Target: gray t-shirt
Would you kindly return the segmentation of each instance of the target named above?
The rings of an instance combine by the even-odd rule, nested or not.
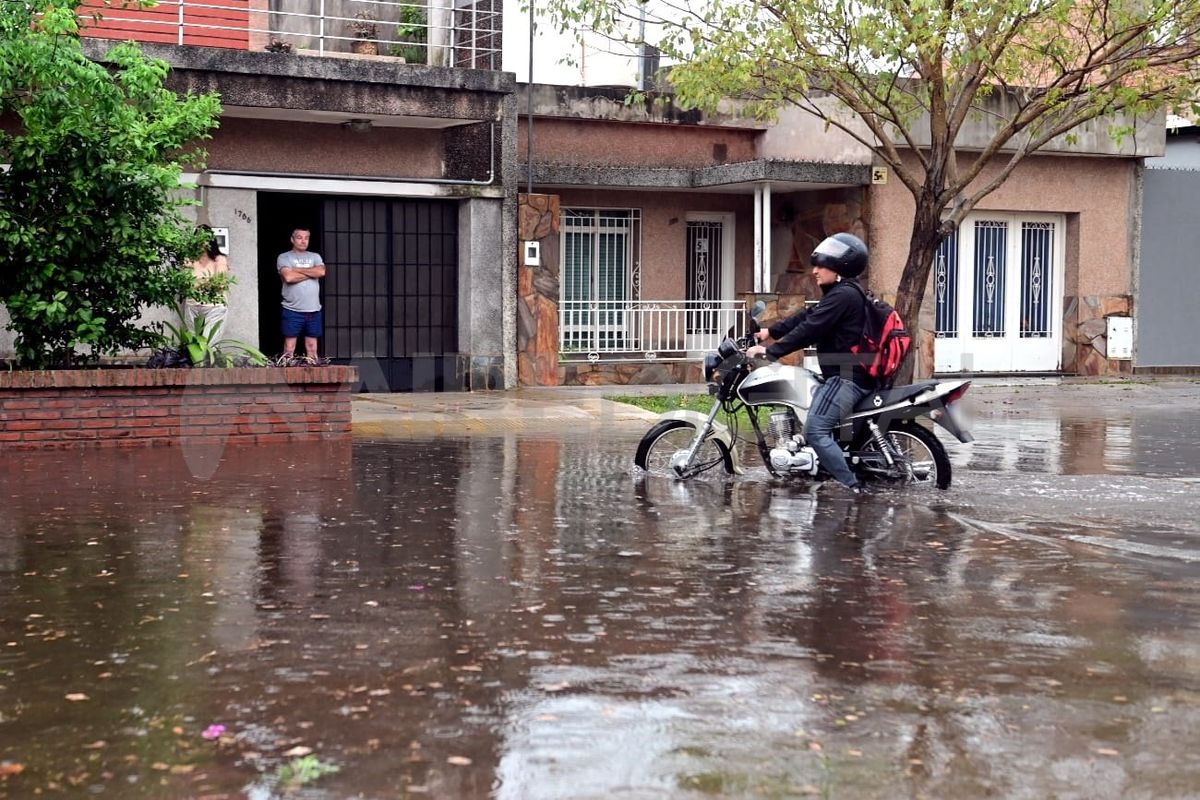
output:
[[[282,282],[282,307],[299,312],[313,312],[321,309],[319,295],[320,287],[317,279],[310,279],[294,283]],[[324,264],[321,254],[310,251],[300,253],[290,250],[279,255],[277,262],[277,272],[281,272],[284,268],[307,268]]]

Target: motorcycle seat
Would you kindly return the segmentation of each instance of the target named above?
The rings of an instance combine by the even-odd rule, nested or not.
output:
[[[937,385],[938,381],[931,380],[909,385],[901,386],[868,394],[855,406],[854,412],[869,411],[903,402],[924,392]]]

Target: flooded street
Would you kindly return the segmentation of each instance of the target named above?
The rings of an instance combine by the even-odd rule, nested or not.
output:
[[[863,496],[772,481],[761,467],[737,479],[681,483],[638,475],[630,460],[643,426],[579,427],[561,434],[385,439],[244,449],[43,454],[6,458],[0,474],[0,797],[227,798],[585,798],[822,797],[1189,798],[1200,792],[1200,527],[1200,419],[1191,406],[1120,403],[1107,403],[1025,403],[1020,390],[989,395],[976,407],[976,444],[951,447],[955,483],[948,492],[883,490]]]

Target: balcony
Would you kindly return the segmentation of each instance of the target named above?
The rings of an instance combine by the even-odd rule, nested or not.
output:
[[[106,6],[104,0],[85,0],[80,9],[86,36],[154,43],[313,55],[374,58],[406,63],[470,69],[499,70],[501,66],[501,0],[436,0],[400,2],[393,0],[161,0],[152,8]],[[98,20],[88,15],[90,9],[102,15]]]

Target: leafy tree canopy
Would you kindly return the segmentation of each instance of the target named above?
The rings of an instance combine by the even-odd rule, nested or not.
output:
[[[201,165],[204,155],[192,144],[211,135],[221,108],[216,95],[180,97],[164,87],[168,64],[145,57],[133,43],[116,44],[107,54],[107,65],[88,60],[82,48],[75,2],[56,5],[50,0],[7,0],[0,5],[0,151],[0,163],[10,165],[0,175],[0,300],[8,309],[21,363],[33,367],[63,366],[153,344],[159,332],[137,324],[144,307],[173,304],[186,285],[183,264],[199,252],[201,242],[180,211],[189,202],[180,194],[183,165]]]
[[[593,33],[636,45],[643,38],[675,63],[669,78],[683,105],[710,109],[726,98],[742,99],[755,114],[771,115],[783,104],[794,104],[859,141],[888,166],[915,198],[916,210],[908,257],[899,288],[897,308],[911,324],[916,318],[937,246],[980,200],[1003,183],[1019,162],[1058,137],[1070,138],[1080,125],[1102,118],[1117,140],[1133,132],[1133,121],[1164,108],[1190,107],[1194,97],[1194,66],[1200,50],[1200,0],[713,0],[547,0],[551,15],[563,30]],[[962,147],[968,122],[986,120],[987,138]]]

